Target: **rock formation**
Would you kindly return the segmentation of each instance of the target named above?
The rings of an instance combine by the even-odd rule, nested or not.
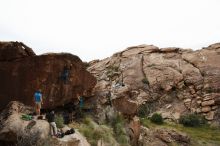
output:
[[[32,112],[32,108],[28,107],[21,103],[14,101],[13,101],[8,104],[8,106],[1,112],[0,117],[0,145],[2,141],[20,143],[24,145],[30,145],[30,143],[35,143],[38,141],[42,140],[42,141],[48,137],[49,133],[49,124],[48,122],[44,120],[30,121],[25,121],[21,119],[22,114],[28,114]]]
[[[154,105],[151,112],[158,111],[168,119],[177,120],[181,114],[191,112],[198,113],[204,115],[207,120],[218,120],[219,115],[220,103],[220,43],[217,43],[202,49],[194,51],[190,49],[172,48],[161,48],[151,45],[143,45],[130,47],[123,51],[119,52],[108,58],[101,60],[97,60],[90,62],[88,69],[97,79],[98,83],[95,87],[95,93],[98,97],[98,101],[104,106],[96,109],[101,112],[108,101],[106,95],[110,90],[112,94],[111,99],[114,107],[121,112],[128,115],[133,115],[137,112],[140,105],[147,104]]]
[[[84,64],[77,56],[65,53],[55,54],[46,54],[38,56],[28,47],[22,43],[18,42],[0,42],[0,79],[1,83],[0,88],[0,109],[6,106],[10,101],[15,100],[20,101],[27,105],[33,105],[33,95],[36,90],[41,89],[43,96],[44,103],[43,104],[43,108],[53,108],[57,106],[61,106],[76,99],[76,93],[82,94],[84,91],[89,97],[91,94],[91,92],[96,83],[96,79],[85,69]],[[69,76],[66,84],[61,78],[64,67],[69,68]]]
[[[11,101],[7,106],[1,113],[0,116],[0,145],[17,145],[22,146],[39,145],[68,146],[90,146],[85,137],[83,136],[76,130],[74,134],[66,135],[65,137],[61,138],[55,138],[53,139],[49,138],[50,134],[49,135],[50,131],[49,123],[45,120],[37,120],[36,118],[29,121],[22,120],[21,118],[23,114],[28,114],[33,113],[33,108],[31,107],[25,106],[25,105],[21,103],[16,101]],[[62,129],[64,133],[68,130],[71,129],[67,126],[63,127]]]
[[[141,134],[139,140],[139,145],[144,146],[168,146],[169,144],[176,143],[177,145],[184,146],[189,146],[190,144],[190,138],[185,133],[181,133],[174,130],[166,129],[159,129],[161,128],[153,129],[149,129],[145,127],[141,127]]]

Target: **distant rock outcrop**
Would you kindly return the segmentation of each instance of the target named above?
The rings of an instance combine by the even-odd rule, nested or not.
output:
[[[110,90],[112,94],[111,98],[113,105],[116,109],[125,114],[132,115],[138,112],[138,108],[143,104],[149,104],[154,105],[149,112],[160,112],[169,119],[176,120],[184,113],[191,112],[198,113],[204,115],[207,120],[218,120],[220,108],[219,104],[220,98],[220,43],[217,44],[214,44],[200,50],[194,51],[190,49],[172,48],[161,48],[151,45],[143,45],[130,47],[123,51],[119,52],[108,58],[101,60],[91,61],[88,70],[97,78],[98,82],[95,88],[95,94],[99,97],[98,99],[102,106],[109,103],[106,95]],[[96,109],[101,112],[103,108],[99,107]]]
[[[43,104],[43,108],[53,108],[57,106],[61,106],[76,99],[76,93],[82,94],[84,91],[89,97],[93,88],[96,84],[96,80],[86,69],[83,62],[77,56],[65,53],[55,54],[46,54],[38,56],[28,47],[22,43],[18,42],[0,42],[0,79],[1,83],[0,88],[0,109],[4,108],[10,101],[15,100],[20,101],[27,105],[33,105],[33,95],[36,90],[41,89],[43,96],[44,103]],[[63,72],[65,67],[69,69],[67,84],[61,78]]]

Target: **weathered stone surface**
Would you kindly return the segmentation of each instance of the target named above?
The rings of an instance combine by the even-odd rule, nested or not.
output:
[[[215,101],[213,100],[208,100],[201,103],[202,106],[208,106],[216,104],[215,103]]]
[[[113,100],[113,106],[119,111],[124,114],[131,115],[135,115],[137,112],[138,106],[137,102],[127,99],[129,98],[122,97],[121,98],[117,98]]]
[[[218,108],[217,104],[216,106],[212,106],[212,110],[214,110]]]
[[[202,112],[201,108],[197,108],[196,111],[196,113],[201,113]]]
[[[138,141],[140,134],[140,125],[141,127],[140,121],[138,117],[134,117],[132,121],[130,122],[128,126],[128,130],[130,131],[129,134],[130,139],[131,143],[132,146],[138,146]]]
[[[202,107],[201,111],[205,113],[211,111],[211,107],[209,106],[204,106],[206,107]]]
[[[179,48],[164,48],[160,49],[157,47],[150,45],[143,45],[131,47],[121,52],[119,52],[108,58],[98,61],[97,63],[91,62],[91,66],[87,69],[93,74],[96,75],[99,80],[101,78],[112,85],[99,90],[105,90],[110,87],[108,90],[112,91],[115,98],[122,96],[120,95],[114,94],[115,89],[113,88],[116,83],[120,82],[124,82],[127,87],[129,87],[129,96],[125,95],[133,101],[137,101],[138,106],[144,103],[150,103],[154,102],[160,104],[150,112],[161,111],[166,107],[164,105],[170,104],[172,105],[179,101],[186,106],[181,108],[187,112],[209,112],[211,109],[206,107],[208,105],[213,106],[216,104],[220,104],[219,94],[220,88],[220,59],[219,55],[220,49],[215,46],[220,46],[215,44],[200,50],[194,51],[189,49],[187,50]],[[117,69],[114,71],[119,73],[108,80],[103,74],[106,74],[110,66]],[[130,94],[133,90],[138,91],[139,95]],[[164,112],[172,112],[173,108],[169,108]],[[206,108],[200,109],[201,101],[205,107]],[[210,101],[208,100],[213,100],[216,102]]]
[[[185,99],[184,102],[185,103],[191,102],[191,99]]]
[[[66,135],[62,138],[57,139],[57,142],[59,146],[91,146],[83,135],[79,133],[77,129],[76,129],[74,134]],[[65,129],[69,130],[70,128],[68,127]]]
[[[190,138],[185,133],[181,133],[174,130],[166,129],[150,129],[143,127],[141,127],[141,135],[139,140],[139,144],[145,146],[166,146],[170,144],[172,143],[170,142],[175,142],[179,144],[180,145],[189,146],[190,144]]]
[[[211,111],[208,113],[207,114],[205,117],[207,120],[213,120],[214,118],[214,116],[215,112],[213,111]]]
[[[35,56],[34,53],[28,53],[32,51],[27,51],[26,52],[27,48],[23,49],[25,45],[15,42],[4,43],[0,43],[0,56],[5,56],[0,59],[0,78],[1,82],[0,89],[0,94],[1,100],[0,105],[0,109],[7,105],[10,101],[15,100],[20,101],[27,105],[34,105],[33,99],[33,95],[36,90],[41,89],[43,94],[43,99],[44,101],[43,108],[51,108],[62,105],[66,103],[70,102],[77,98],[75,94],[87,91],[88,96],[89,95],[96,83],[96,79],[88,72],[86,70],[82,61],[76,56],[69,54],[47,54],[39,56]],[[69,76],[67,84],[66,85],[62,79],[61,81],[61,75],[66,65],[70,69]]]
[[[173,141],[176,141],[184,143],[189,143],[190,141],[189,135],[188,137],[186,134],[176,132],[175,130],[158,129],[155,132],[155,136],[163,141],[167,143],[169,143]]]
[[[35,54],[32,49],[23,44],[24,43],[18,42],[0,42],[0,61],[10,61],[25,58],[23,57],[28,57],[35,56]]]
[[[200,100],[198,100],[196,101],[198,105],[201,105],[202,101]]]
[[[22,114],[28,114],[32,112],[33,112],[31,108],[26,106],[24,106],[24,104],[14,101],[13,101],[11,102],[10,102],[6,109],[3,110],[0,115],[0,140],[4,141],[15,142],[16,142],[19,137],[23,139],[24,140],[29,137],[29,140],[38,140],[36,141],[31,141],[36,143],[36,142],[44,139],[48,137],[49,133],[49,124],[48,122],[44,120],[26,121],[22,120],[21,117]],[[33,139],[36,138],[38,139]]]
[[[220,105],[220,97],[218,98],[215,99],[215,104]]]

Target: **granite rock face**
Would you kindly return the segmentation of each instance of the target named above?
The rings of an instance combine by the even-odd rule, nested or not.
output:
[[[0,79],[1,83],[0,88],[0,109],[4,108],[10,101],[14,100],[19,101],[27,105],[34,105],[33,96],[35,91],[39,89],[42,91],[44,103],[43,104],[43,108],[53,108],[57,106],[61,106],[65,104],[73,101],[77,98],[76,95],[77,93],[82,94],[83,92],[89,96],[90,96],[93,88],[96,84],[96,78],[88,72],[84,66],[84,63],[80,59],[80,58],[74,55],[65,53],[55,54],[46,54],[38,56],[28,47],[22,43],[16,42],[0,42]],[[64,71],[64,67],[68,69],[68,78],[66,83],[61,77]]]
[[[15,142],[23,142],[19,140],[34,140],[31,142],[35,143],[39,140],[45,139],[48,137],[50,129],[49,124],[47,121],[43,120],[36,120],[26,121],[21,119],[22,114],[29,114],[33,112],[33,109],[19,102],[15,101],[11,101],[3,111],[1,112],[0,117],[0,141]],[[28,142],[29,141],[25,142],[28,143]]]
[[[125,114],[134,115],[140,105],[145,104],[155,103],[155,107],[151,112],[161,111],[163,113],[169,113],[172,115],[180,115],[189,112],[196,112],[204,115],[209,120],[216,120],[215,111],[219,109],[220,85],[220,43],[217,43],[196,51],[190,49],[172,48],[161,48],[151,45],[143,45],[131,47],[121,52],[116,53],[111,57],[101,60],[97,60],[90,62],[88,69],[97,79],[97,84],[95,87],[95,94],[102,99],[106,98],[106,93],[111,92],[111,97],[113,102],[113,106],[119,111]],[[123,104],[127,108],[120,108]],[[135,103],[136,107],[134,109],[134,104],[129,103]],[[180,116],[172,116],[175,118]]]

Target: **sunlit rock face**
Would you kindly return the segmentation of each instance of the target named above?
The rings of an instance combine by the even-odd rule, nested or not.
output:
[[[97,60],[90,62],[90,65],[88,69],[97,79],[97,84],[95,87],[95,93],[99,98],[100,104],[104,105],[108,102],[106,94],[110,91],[113,105],[116,109],[125,114],[132,115],[136,114],[141,104],[151,104],[150,112],[154,112],[157,111],[162,113],[166,118],[170,119],[177,120],[182,113],[193,112],[204,115],[207,120],[217,120],[219,116],[220,92],[220,43],[217,44],[214,44],[200,50],[194,51],[190,49],[172,48],[161,48],[151,45],[143,45],[130,47],[123,51],[119,52],[108,58],[101,60]],[[97,108],[101,111],[102,108]]]

